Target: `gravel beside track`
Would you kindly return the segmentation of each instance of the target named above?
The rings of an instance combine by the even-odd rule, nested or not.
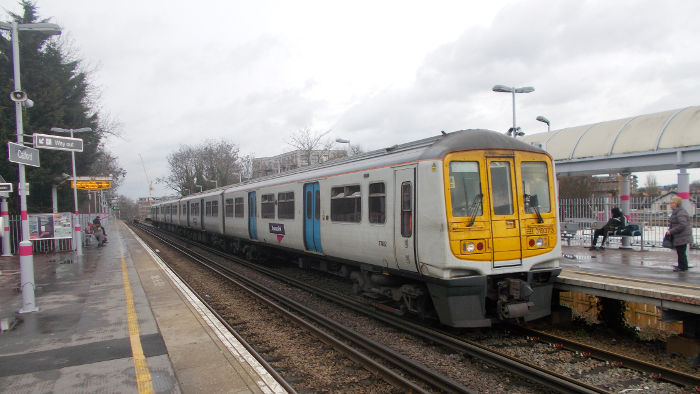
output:
[[[395,388],[378,379],[323,343],[300,332],[260,306],[246,299],[228,284],[213,278],[203,270],[193,268],[191,264],[180,261],[174,264],[181,275],[188,277],[193,287],[229,320],[230,324],[264,356],[299,391],[384,392],[398,392]],[[284,294],[378,342],[395,350],[463,384],[471,390],[487,393],[511,392],[516,393],[547,392],[544,388],[488,364],[445,349],[377,321],[275,280],[218,256],[210,255],[212,259],[225,263],[233,269],[279,293]],[[613,392],[628,390],[641,390],[645,392],[689,392],[683,388],[651,379],[636,372],[621,368],[613,368],[603,362],[569,352],[560,352],[547,344],[504,335],[499,329],[466,331],[468,336],[477,337],[484,344],[491,344],[512,355],[601,387]],[[345,294],[351,293],[351,284],[328,275],[312,271],[299,270],[295,266],[271,264],[275,269],[298,279]],[[649,357],[649,349],[642,346],[629,346],[628,339],[615,341],[627,347],[621,353],[644,359]],[[670,368],[682,367],[693,373],[698,373],[686,361],[667,357],[665,364],[671,364]],[[168,252],[166,247],[161,247],[161,255],[173,261],[181,260],[179,253]],[[349,379],[342,376],[353,370],[353,377]],[[565,336],[566,330],[558,329],[556,334]],[[610,384],[611,375],[616,375],[613,380],[618,383]]]

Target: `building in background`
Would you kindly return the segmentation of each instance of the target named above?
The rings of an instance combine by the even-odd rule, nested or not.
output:
[[[298,168],[321,163],[338,158],[347,156],[346,150],[318,150],[308,151],[296,150],[294,151],[271,157],[257,158],[253,159],[252,170],[252,178],[257,178],[288,171]]]

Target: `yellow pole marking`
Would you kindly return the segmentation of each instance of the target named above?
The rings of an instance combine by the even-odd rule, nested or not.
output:
[[[138,391],[139,393],[150,394],[154,393],[151,377],[141,343],[137,318],[134,305],[133,296],[130,285],[127,269],[126,262],[124,258],[123,250],[120,248],[123,281],[126,299],[128,323],[130,340],[131,345]]]

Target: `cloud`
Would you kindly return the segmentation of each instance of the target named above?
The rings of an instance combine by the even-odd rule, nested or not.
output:
[[[589,1],[530,1],[515,3],[502,9],[491,25],[468,28],[457,39],[438,48],[426,56],[423,63],[416,71],[414,83],[407,89],[384,91],[351,108],[339,120],[336,127],[347,130],[368,130],[367,135],[389,135],[395,140],[413,137],[432,130],[480,127],[504,130],[512,124],[512,105],[509,95],[491,92],[492,85],[535,86],[536,92],[516,96],[517,123],[527,130],[541,130],[543,126],[533,118],[543,114],[552,120],[554,128],[590,123],[699,104],[700,95],[696,92],[699,57],[696,51],[688,52],[699,35],[700,26],[691,19],[700,12],[700,2],[623,1],[614,3]]]

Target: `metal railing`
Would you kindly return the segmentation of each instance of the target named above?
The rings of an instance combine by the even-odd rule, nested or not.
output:
[[[73,251],[73,243],[71,238],[60,239],[32,239],[33,254],[45,254],[58,252]],[[11,215],[9,218],[10,226],[9,224],[10,232],[9,233],[11,254],[15,255],[18,253],[19,243],[21,240],[21,221],[19,215]],[[98,214],[92,213],[90,214],[80,214],[79,219],[81,226],[81,231],[84,231],[96,216],[100,216],[102,224],[106,226],[111,217],[106,214]],[[82,240],[85,240],[84,235]]]
[[[615,207],[621,207],[621,201],[617,198],[592,198],[566,199],[560,199],[559,204],[560,222],[567,222],[580,223],[580,229],[571,243],[587,245],[591,243],[592,230],[598,222],[606,222],[609,218],[611,209]],[[671,211],[668,204],[660,203],[655,199],[644,197],[631,197],[629,212],[623,212],[630,223],[643,223],[644,236],[633,238],[633,243],[639,244],[643,238],[644,246],[661,247],[664,236],[668,228],[668,221]],[[700,249],[700,219],[694,212],[689,212],[691,216],[693,240],[691,247]],[[692,195],[691,200],[698,201],[699,195]],[[619,239],[612,239],[611,242],[619,242]]]

